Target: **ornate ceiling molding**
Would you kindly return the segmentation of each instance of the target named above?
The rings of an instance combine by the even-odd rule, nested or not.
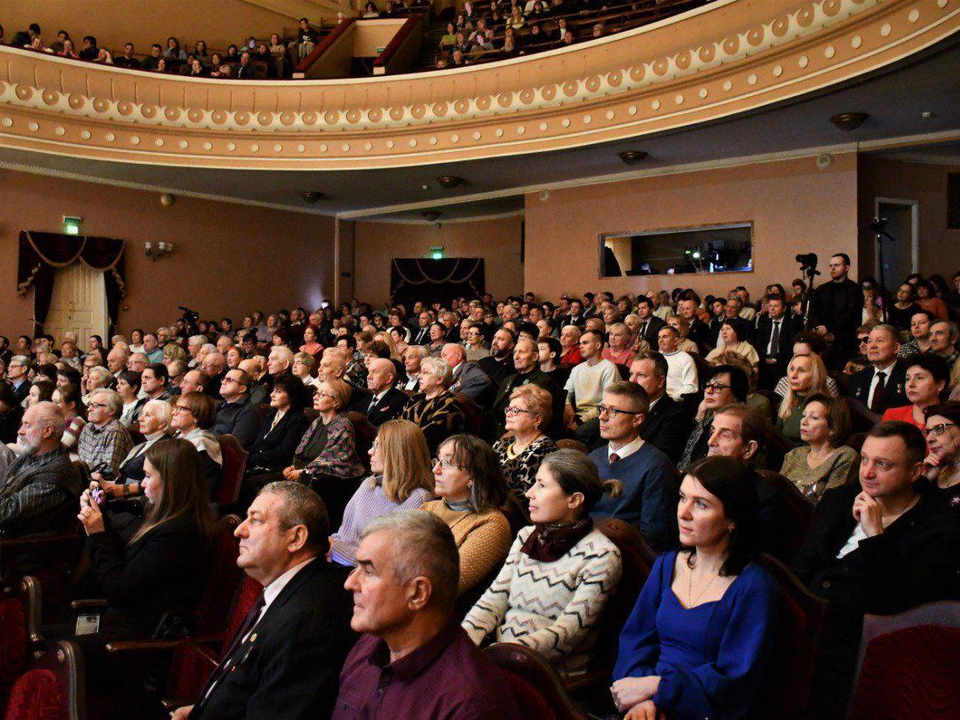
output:
[[[723,0],[649,26],[553,52],[457,70],[362,80],[259,82],[197,80],[83,64],[26,51],[0,48],[0,146],[120,161],[211,167],[314,170],[363,169],[445,162],[545,151],[645,135],[716,119],[808,93],[880,68],[929,47],[960,29],[960,0]]]

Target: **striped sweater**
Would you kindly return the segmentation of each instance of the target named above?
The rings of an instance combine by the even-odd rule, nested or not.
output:
[[[520,532],[499,575],[464,619],[463,628],[477,644],[493,632],[497,642],[516,642],[536,650],[564,676],[584,671],[587,667],[604,607],[617,586],[622,569],[620,552],[606,536],[594,529],[561,558],[553,563],[540,562],[521,552],[521,548],[534,527],[527,527]]]

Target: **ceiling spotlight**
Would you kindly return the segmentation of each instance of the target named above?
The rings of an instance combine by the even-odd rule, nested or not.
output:
[[[648,157],[649,153],[637,150],[629,150],[618,153],[618,156],[626,165],[631,166],[639,163]]]
[[[862,126],[869,116],[867,113],[857,112],[849,112],[835,115],[831,118],[831,122],[839,129],[845,131],[852,131],[857,129]]]
[[[304,191],[301,195],[302,199],[306,202],[312,204],[317,202],[325,197],[324,193],[317,191]]]
[[[465,182],[463,178],[445,175],[437,177],[437,181],[444,189],[452,189],[457,187]]]
[[[430,222],[436,221],[442,214],[441,212],[434,210],[425,210],[421,212],[421,216]]]

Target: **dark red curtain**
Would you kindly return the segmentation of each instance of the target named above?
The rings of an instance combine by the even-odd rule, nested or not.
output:
[[[391,296],[394,303],[410,304],[417,299],[432,303],[436,301],[447,302],[458,297],[481,298],[485,291],[485,281],[484,258],[447,258],[438,260],[418,258],[393,258],[391,268]]]
[[[35,334],[41,334],[50,306],[56,270],[79,261],[96,270],[102,270],[105,275],[105,288],[112,333],[118,317],[120,302],[126,293],[124,259],[124,244],[122,240],[102,237],[74,236],[56,233],[21,231],[19,238],[18,281],[18,295],[24,295],[32,288],[34,292],[34,312]]]

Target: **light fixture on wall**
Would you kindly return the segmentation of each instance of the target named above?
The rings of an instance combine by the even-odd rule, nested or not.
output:
[[[324,193],[317,191],[305,191],[301,193],[301,198],[306,202],[312,204],[317,202],[325,197]]]
[[[845,112],[833,116],[830,120],[838,129],[845,131],[852,131],[858,129],[869,117],[868,113],[858,112]]]
[[[162,241],[155,244],[148,241],[144,243],[145,256],[149,258],[151,261],[155,261],[160,258],[170,255],[174,249],[174,244]]]
[[[647,152],[638,150],[628,150],[620,152],[617,154],[621,161],[630,166],[636,165],[646,159],[650,155]]]

